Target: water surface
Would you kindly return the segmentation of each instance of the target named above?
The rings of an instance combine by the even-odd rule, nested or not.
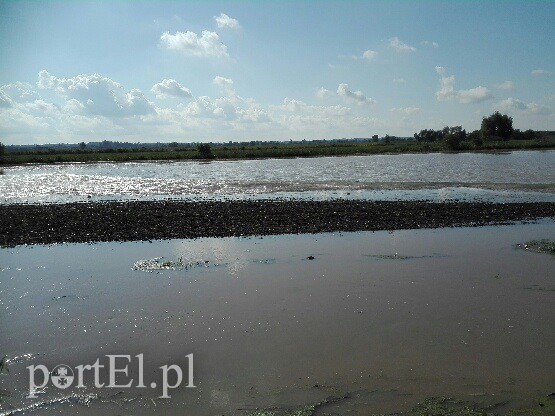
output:
[[[496,153],[441,153],[252,160],[200,162],[196,161],[107,163],[74,163],[50,165],[28,165],[7,168],[0,178],[0,203],[29,202],[63,202],[88,200],[177,198],[181,199],[286,197],[327,199],[331,198],[400,199],[431,199],[436,200],[459,199],[477,199],[510,201],[527,200],[555,201],[555,151],[516,151]]]
[[[351,394],[351,399],[337,403],[337,414],[363,415],[406,410],[427,396],[444,396],[487,403],[508,402],[507,406],[532,405],[532,399],[550,393],[555,383],[555,315],[554,256],[515,249],[514,245],[530,239],[555,238],[555,223],[549,219],[537,224],[494,227],[265,237],[159,241],[139,243],[110,243],[20,247],[0,250],[0,352],[19,359],[10,365],[11,376],[0,378],[0,386],[12,392],[3,408],[9,405],[20,408],[68,394],[49,387],[35,402],[24,398],[27,379],[25,366],[32,364],[89,364],[105,354],[145,354],[148,378],[159,365],[183,362],[186,354],[195,353],[195,389],[179,388],[170,401],[153,401],[160,392],[151,389],[119,391],[84,389],[77,394],[100,394],[88,407],[74,402],[40,407],[32,414],[89,415],[125,414],[144,415],[253,415],[256,408],[284,408],[315,403],[327,397]],[[135,269],[138,261],[159,258],[176,262],[180,258],[192,267]]]

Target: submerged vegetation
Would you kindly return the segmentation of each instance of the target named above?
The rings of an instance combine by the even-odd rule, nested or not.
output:
[[[548,254],[555,255],[555,242],[547,239],[543,239],[541,240],[534,240],[523,243],[520,243],[515,246],[517,248],[535,252],[540,253],[544,253]]]
[[[197,267],[207,267],[220,266],[221,264],[212,263],[208,260],[194,261],[186,261],[181,257],[175,261],[169,260],[165,260],[162,256],[157,258],[142,260],[137,261],[133,266],[133,270],[149,271],[160,270],[186,270]]]

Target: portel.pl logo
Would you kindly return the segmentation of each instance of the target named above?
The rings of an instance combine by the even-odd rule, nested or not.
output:
[[[64,364],[57,365],[51,371],[43,364],[28,366],[29,376],[29,394],[26,398],[36,398],[38,393],[47,386],[49,382],[58,389],[66,389],[72,386],[79,388],[85,388],[85,376],[94,376],[94,387],[99,388],[148,388],[144,381],[144,358],[142,353],[133,357],[137,359],[138,369],[138,376],[136,380],[129,378],[129,366],[133,361],[131,355],[107,355],[107,364],[101,364],[98,358],[95,363],[90,365],[79,365],[74,368]],[[161,377],[160,384],[155,381],[151,382],[148,387],[155,389],[160,386],[162,394],[158,398],[170,398],[169,390],[179,387],[183,381],[183,372],[180,366],[172,364],[159,367],[161,371]],[[193,373],[193,354],[187,354],[187,388],[195,388]],[[100,378],[101,370],[108,373],[108,383],[101,383]],[[126,383],[121,382],[122,375],[126,377]],[[120,379],[118,384],[116,377]]]

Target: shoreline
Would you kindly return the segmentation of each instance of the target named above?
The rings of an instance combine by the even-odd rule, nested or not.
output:
[[[191,239],[205,237],[229,237],[289,234],[311,234],[329,232],[371,231],[500,225],[543,218],[555,218],[555,202],[503,203],[471,202],[387,201],[348,200],[339,199],[330,201],[276,200],[207,201],[199,202],[171,201],[129,201],[35,205],[16,204],[0,206],[0,247],[9,247],[38,244],[140,241],[174,239]]]
[[[388,144],[364,142],[351,144],[321,145],[302,146],[297,144],[293,145],[283,145],[275,147],[270,145],[238,147],[214,146],[213,151],[213,157],[207,159],[202,157],[194,147],[190,147],[176,150],[156,149],[142,151],[124,151],[120,152],[116,149],[109,151],[97,151],[38,153],[4,154],[4,160],[0,162],[0,167],[7,167],[40,164],[118,162],[206,161],[226,161],[330,157],[415,154],[450,153],[493,153],[519,151],[548,151],[555,150],[555,141],[551,140],[546,143],[521,141],[503,142],[493,142],[480,148],[464,147],[457,150],[445,148],[441,143],[415,142],[400,143],[394,142]]]

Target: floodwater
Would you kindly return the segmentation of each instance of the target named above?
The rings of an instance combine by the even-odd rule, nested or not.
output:
[[[457,199],[515,201],[555,201],[555,150],[488,153],[441,153],[251,160],[201,162],[197,161],[109,163],[73,163],[49,165],[28,165],[5,168],[0,180],[0,203],[28,203],[167,198],[192,199],[217,198],[262,198],[285,197],[326,199],[330,198],[399,199],[425,199],[438,200]]]
[[[515,249],[514,245],[531,239],[555,238],[555,224],[549,219],[539,223],[495,227],[240,238],[184,240],[18,247],[0,250],[0,351],[9,357],[10,374],[0,375],[0,387],[10,392],[0,405],[0,415],[17,414],[35,403],[32,414],[85,415],[266,415],[317,403],[329,396],[338,400],[324,409],[327,414],[367,414],[407,410],[425,397],[443,395],[481,403],[506,403],[498,409],[534,404],[534,399],[552,392],[555,386],[555,312],[554,256]],[[95,389],[86,378],[87,388],[59,390],[50,385],[35,399],[27,399],[27,365],[93,364],[98,357],[105,363],[107,354],[140,354],[144,354],[146,384],[160,376],[160,366],[176,363],[187,369],[187,355],[194,353],[194,388],[180,387],[170,391],[172,399],[157,399],[161,389]],[[137,377],[136,363],[132,363],[130,376]]]

